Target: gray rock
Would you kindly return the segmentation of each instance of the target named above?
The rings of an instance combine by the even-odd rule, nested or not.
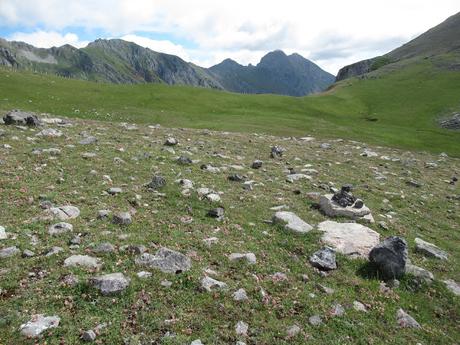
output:
[[[219,220],[223,219],[224,215],[224,208],[220,207],[214,209],[212,209],[208,211],[208,216],[215,218]]]
[[[62,247],[54,246],[48,250],[45,255],[45,256],[49,257],[64,251],[64,249]]]
[[[240,302],[240,301],[244,301],[248,300],[248,298],[247,294],[245,290],[241,288],[233,293],[233,295],[232,295],[234,300]]]
[[[235,327],[235,331],[238,336],[247,336],[248,328],[249,330],[249,325],[246,323],[242,321],[238,321]]]
[[[458,296],[460,296],[460,284],[459,284],[453,280],[449,279],[450,280],[445,280],[443,281],[448,289],[454,294]]]
[[[200,339],[197,339],[193,341],[189,344],[192,345],[204,345],[201,341]]]
[[[60,137],[64,134],[60,131],[52,128],[48,128],[44,129],[35,135],[38,136],[51,138],[55,138]]]
[[[121,273],[110,273],[112,274],[107,274],[90,278],[89,284],[100,291],[104,295],[110,295],[120,293],[128,287],[130,283],[130,279],[126,277]]]
[[[115,247],[110,243],[108,242],[104,242],[97,245],[93,248],[93,252],[100,253],[110,253],[115,251]]]
[[[131,214],[128,212],[121,212],[114,214],[112,220],[114,224],[123,225],[128,225],[132,223],[132,221]]]
[[[174,146],[178,144],[178,142],[175,138],[171,137],[170,137],[168,138],[167,138],[164,144],[166,146]]]
[[[11,257],[20,253],[20,251],[16,246],[12,246],[10,247],[4,248],[0,250],[0,259],[3,258],[7,258]]]
[[[216,173],[220,173],[220,169],[209,164],[203,164],[201,167],[201,169],[211,173],[218,174]]]
[[[301,331],[301,328],[297,325],[293,325],[289,327],[288,327],[286,331],[286,334],[287,338],[293,338],[297,336]]]
[[[339,317],[344,315],[345,314],[345,310],[343,306],[340,304],[337,303],[333,305],[330,311],[330,315],[334,317]]]
[[[2,226],[0,226],[0,240],[4,240],[8,238],[8,236],[4,227]]]
[[[318,325],[322,324],[322,320],[320,316],[318,315],[314,315],[310,317],[309,316],[309,321],[310,325],[314,326],[318,326]]]
[[[12,110],[12,111],[6,114],[3,118],[5,125],[25,125],[33,127],[41,125],[41,122],[39,118],[34,113],[21,111],[19,110]]]
[[[310,256],[309,261],[311,265],[321,270],[333,270],[337,268],[336,257],[335,251],[330,248],[326,247],[322,249],[317,251]]]
[[[99,269],[102,265],[101,261],[100,259],[85,255],[73,255],[64,260],[64,266],[67,267],[82,267],[90,269]]]
[[[361,312],[367,312],[367,310],[366,306],[362,303],[358,301],[354,301],[353,304],[354,311],[355,310]]]
[[[60,320],[59,316],[45,316],[41,314],[31,316],[31,320],[26,323],[21,325],[19,329],[21,334],[29,338],[35,338],[41,335],[45,331],[51,328],[55,328],[59,326]]]
[[[290,183],[294,183],[295,181],[302,180],[310,180],[313,178],[310,176],[305,174],[297,173],[295,174],[291,174],[287,175],[286,180],[286,181]]]
[[[313,227],[305,222],[296,215],[294,213],[285,211],[275,212],[275,214],[273,217],[273,223],[278,224],[283,224],[285,229],[293,232],[299,234],[303,234],[307,233],[313,229]]]
[[[83,333],[81,337],[83,341],[88,342],[92,342],[96,340],[96,334],[93,330],[89,330],[84,332]]]
[[[332,221],[326,221],[318,224],[318,229],[324,233],[321,238],[321,241],[334,249],[339,253],[353,257],[367,258],[372,248],[379,244],[380,235],[375,231],[362,225],[355,223],[339,223]]]
[[[22,257],[25,258],[30,258],[35,256],[35,253],[32,251],[27,249],[22,252]]]
[[[80,215],[80,211],[77,207],[73,206],[60,206],[58,207],[52,207],[47,210],[53,217],[54,218],[63,221],[76,218]]]
[[[51,235],[55,236],[56,235],[60,235],[64,233],[71,232],[73,231],[73,225],[68,223],[62,222],[59,223],[51,225],[48,229],[48,233]]]
[[[164,247],[159,249],[155,255],[145,253],[138,257],[135,261],[137,265],[147,266],[148,267],[158,269],[166,273],[179,273],[187,271],[191,268],[191,260],[186,256],[176,251]]]
[[[254,253],[233,253],[229,255],[229,260],[232,261],[238,261],[245,260],[250,264],[256,264],[257,261]]]
[[[181,164],[182,165],[189,165],[193,163],[192,159],[188,158],[190,157],[185,156],[181,156],[177,159],[177,163]]]
[[[227,284],[223,282],[216,280],[210,277],[206,276],[207,277],[202,278],[201,283],[202,290],[203,289],[209,292],[210,292],[214,289],[225,289],[227,288]]]
[[[119,194],[123,192],[121,188],[117,187],[112,187],[107,190],[108,194],[113,195]]]
[[[285,152],[285,149],[279,146],[273,146],[271,149],[271,155],[270,153],[271,158],[280,158],[282,157],[284,152]]]
[[[413,275],[416,278],[427,283],[431,283],[434,279],[434,277],[432,273],[422,268],[412,264],[406,263],[405,273]]]
[[[421,328],[420,324],[411,316],[404,311],[404,310],[400,308],[397,312],[396,316],[398,325],[402,328]]]
[[[387,238],[382,242],[373,248],[369,254],[370,261],[375,264],[384,280],[398,279],[404,275],[408,255],[407,242],[402,238],[394,236]]]
[[[97,143],[98,139],[96,137],[92,136],[88,136],[77,142],[81,145],[88,145]]]
[[[435,245],[425,241],[419,238],[416,238],[415,241],[416,246],[415,249],[416,251],[428,256],[443,260],[447,260],[448,258],[448,254]]]
[[[163,188],[166,184],[166,182],[165,178],[159,175],[155,175],[152,179],[146,186],[151,189],[156,190]]]
[[[254,169],[260,169],[262,167],[263,163],[263,162],[259,160],[256,160],[252,163],[251,168]]]
[[[137,272],[136,274],[138,278],[143,279],[149,278],[153,275],[152,274],[151,272],[143,271],[139,271],[141,272]]]
[[[97,218],[100,219],[104,219],[108,218],[111,212],[108,210],[99,210],[98,213]]]

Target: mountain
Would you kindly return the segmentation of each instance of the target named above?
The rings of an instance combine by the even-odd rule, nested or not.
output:
[[[221,63],[210,68],[209,70],[215,77],[218,82],[227,90],[242,93],[270,93],[299,96],[322,91],[334,82],[334,76],[324,71],[317,65],[297,54],[293,54],[288,56],[283,52],[278,50],[265,55],[257,65],[243,66],[230,59],[225,60]]]
[[[339,71],[336,80],[338,81],[352,77],[360,76],[378,69],[384,66],[401,62],[405,60],[425,58],[430,59],[447,55],[460,56],[460,12],[450,17],[440,24],[400,47],[382,56],[365,60],[346,66]],[[456,62],[454,66],[459,66]]]
[[[313,63],[297,54],[287,56],[280,50],[265,55],[257,66],[242,66],[229,59],[208,69],[186,62],[177,56],[156,52],[133,43],[117,39],[99,39],[80,49],[67,45],[48,49],[38,48],[22,42],[9,42],[0,38],[0,65],[45,73],[52,73],[65,77],[102,82],[134,84],[139,83],[160,83],[196,86],[245,93],[273,93],[296,96],[301,96],[326,89],[334,81],[334,77]]]

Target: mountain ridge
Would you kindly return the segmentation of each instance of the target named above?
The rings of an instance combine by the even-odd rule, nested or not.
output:
[[[79,49],[67,44],[60,47],[44,48],[37,48],[27,43],[0,39],[0,65],[20,69],[27,69],[45,73],[52,73],[65,77],[102,82],[135,84],[140,83],[165,83],[171,85],[186,85],[210,88],[242,93],[269,93],[296,96],[301,96],[324,90],[334,81],[334,77],[312,62],[298,55],[287,56],[284,52],[278,51],[271,52],[264,56],[257,66],[244,66],[229,58],[212,67],[206,68],[185,61],[178,56],[157,52],[134,43],[118,39],[98,39]]]

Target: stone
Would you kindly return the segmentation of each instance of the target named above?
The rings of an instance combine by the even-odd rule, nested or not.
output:
[[[164,177],[159,175],[155,175],[152,179],[146,186],[151,189],[156,190],[163,188],[166,184],[166,181]]]
[[[118,187],[112,187],[107,190],[107,193],[111,195],[116,195],[122,193],[122,189]]]
[[[338,252],[344,255],[348,255],[354,257],[368,258],[369,253],[373,247],[379,244],[380,236],[376,231],[357,223],[340,223],[332,221],[326,221],[318,224],[318,230],[323,232],[321,239],[323,243],[331,247]]]
[[[429,284],[430,283],[434,280],[434,275],[430,272],[429,271],[415,265],[408,263],[406,263],[405,272],[406,274],[410,274],[414,276],[416,278]]]
[[[167,138],[164,144],[166,146],[174,146],[178,144],[178,142],[175,138],[171,137],[170,137],[168,138]]]
[[[82,333],[81,339],[86,342],[92,342],[96,340],[96,334],[93,330],[89,330]]]
[[[20,253],[20,251],[16,246],[12,246],[10,247],[4,248],[0,250],[0,259],[8,258],[18,254]]]
[[[233,296],[233,300],[237,301],[239,302],[248,300],[248,297],[246,291],[244,289],[240,288],[240,289],[234,292],[232,296]]]
[[[333,317],[339,317],[344,315],[345,314],[345,310],[344,307],[340,304],[337,303],[333,305],[329,312],[329,314]]]
[[[314,228],[305,222],[295,214],[291,212],[285,211],[280,211],[275,213],[272,220],[274,224],[282,224],[286,230],[293,232],[297,234],[306,234]]]
[[[73,255],[64,260],[64,266],[67,267],[82,267],[90,269],[97,269],[101,268],[102,264],[100,259],[85,255]]]
[[[400,308],[397,312],[396,316],[397,320],[397,324],[402,328],[421,328],[420,324],[411,316],[404,311],[404,310]]]
[[[190,258],[176,251],[163,247],[157,251],[155,255],[145,253],[138,257],[135,261],[137,265],[146,266],[152,268],[158,269],[165,273],[181,273],[189,270],[192,266]]]
[[[108,295],[117,294],[121,292],[127,288],[130,283],[130,279],[124,276],[123,273],[110,273],[112,274],[107,274],[99,276],[94,277],[89,279],[89,284],[100,291],[104,295]]]
[[[139,271],[141,272],[137,272],[136,274],[138,278],[143,279],[149,278],[153,275],[152,274],[151,272],[143,271]]]
[[[206,197],[207,200],[214,203],[217,203],[221,201],[221,198],[219,194],[215,193],[209,193],[211,194],[207,194]]]
[[[319,203],[321,211],[325,213],[327,216],[334,217],[338,217],[340,216],[350,218],[355,220],[368,215],[371,213],[370,209],[364,205],[360,208],[356,208],[352,206],[347,206],[343,207],[332,199],[334,195],[332,194],[327,194],[322,196],[321,197]]]
[[[448,258],[448,254],[435,245],[425,241],[419,238],[415,238],[415,245],[416,243],[415,250],[418,252],[430,257],[433,257],[437,259],[443,260],[447,260]]]
[[[216,280],[210,277],[206,276],[207,277],[202,278],[201,283],[201,287],[208,292],[210,292],[215,289],[225,289],[227,288],[227,284],[223,282]]]
[[[193,341],[189,344],[192,345],[204,345],[201,341],[200,339],[197,339]]]
[[[25,258],[30,258],[35,256],[35,253],[32,251],[27,249],[22,252],[22,257]]]
[[[132,223],[132,221],[131,214],[128,212],[119,212],[115,214],[114,213],[112,220],[114,224],[123,225],[128,225]]]
[[[220,207],[219,207],[217,208],[216,208],[209,210],[207,214],[209,217],[216,218],[219,220],[223,219],[224,215],[224,208]]]
[[[270,153],[271,158],[280,158],[282,157],[284,152],[285,152],[285,149],[279,146],[273,146],[271,149],[271,155]]]
[[[64,134],[60,131],[52,128],[48,128],[44,129],[35,135],[38,136],[51,138],[55,138],[60,137]]]
[[[70,206],[66,206],[52,207],[47,210],[53,217],[54,218],[63,221],[76,218],[80,215],[80,211],[77,207],[68,205]]]
[[[251,166],[252,169],[260,169],[262,167],[263,163],[263,162],[259,160],[255,160],[255,162],[254,160]]]
[[[204,164],[200,167],[202,171],[203,170],[204,170],[208,172],[213,173],[215,174],[220,173],[220,169],[209,164]]]
[[[71,232],[73,231],[73,225],[65,222],[61,222],[56,224],[51,225],[48,229],[48,233],[53,236],[58,235],[60,235],[64,233]]]
[[[228,180],[234,182],[242,182],[246,179],[244,177],[238,174],[232,174],[228,176]]]
[[[48,250],[45,255],[45,256],[49,257],[64,251],[64,249],[62,247],[54,246]]]
[[[287,338],[293,338],[297,336],[301,331],[301,328],[297,325],[293,325],[289,327],[288,327],[286,331],[286,334]]]
[[[361,154],[361,156],[366,157],[372,158],[373,157],[377,157],[378,155],[379,154],[369,149],[365,149]]]
[[[354,301],[353,304],[354,311],[355,310],[361,312],[367,312],[367,310],[366,306],[362,303],[358,301]]]
[[[309,321],[310,325],[314,326],[318,326],[318,325],[322,324],[322,320],[320,316],[318,315],[314,315],[310,317],[309,316]]]
[[[449,290],[454,294],[458,296],[460,296],[460,284],[454,281],[454,280],[448,279],[450,280],[445,280],[443,281],[445,284],[448,290]]]
[[[181,156],[177,159],[177,163],[181,164],[182,165],[189,165],[193,163],[192,159],[186,156]]]
[[[330,248],[326,247],[322,249],[317,251],[310,256],[309,261],[312,266],[317,268],[321,270],[333,270],[337,268],[336,257],[335,251]]]
[[[0,240],[4,240],[8,238],[8,236],[6,232],[6,229],[2,226],[0,226]]]
[[[247,336],[248,328],[249,328],[248,324],[242,321],[238,321],[235,327],[235,331],[238,336]]]
[[[305,174],[297,173],[293,174],[291,174],[287,175],[286,180],[286,181],[290,183],[294,183],[295,181],[302,180],[311,180],[312,178],[312,177]]]
[[[96,137],[92,136],[88,136],[77,142],[81,145],[88,145],[97,143],[98,139]]]
[[[22,335],[29,338],[34,338],[38,337],[45,331],[49,329],[58,327],[61,319],[57,316],[46,316],[42,314],[38,314],[32,316],[31,320],[26,323],[21,325],[19,329]]]
[[[369,254],[369,258],[371,263],[375,264],[384,280],[397,279],[401,278],[404,274],[408,255],[408,250],[406,241],[402,238],[394,236],[387,238],[372,249]]]
[[[97,219],[104,219],[108,218],[111,212],[108,210],[99,210],[98,212]]]
[[[245,254],[239,253],[233,253],[229,255],[229,260],[232,261],[238,261],[245,260],[250,264],[256,264],[257,261],[254,253],[243,253]]]
[[[93,248],[93,252],[98,253],[110,253],[115,251],[115,247],[110,243],[108,242],[104,242],[97,245]]]
[[[41,125],[41,122],[39,118],[34,113],[21,111],[22,110],[11,110],[13,111],[7,113],[3,118],[3,122],[7,125],[25,125],[29,126],[34,127]]]

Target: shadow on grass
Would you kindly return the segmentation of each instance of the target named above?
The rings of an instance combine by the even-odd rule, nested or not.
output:
[[[375,264],[374,264],[370,262],[366,262],[361,267],[360,266],[356,272],[357,275],[365,279],[374,280],[381,280],[378,270]]]

